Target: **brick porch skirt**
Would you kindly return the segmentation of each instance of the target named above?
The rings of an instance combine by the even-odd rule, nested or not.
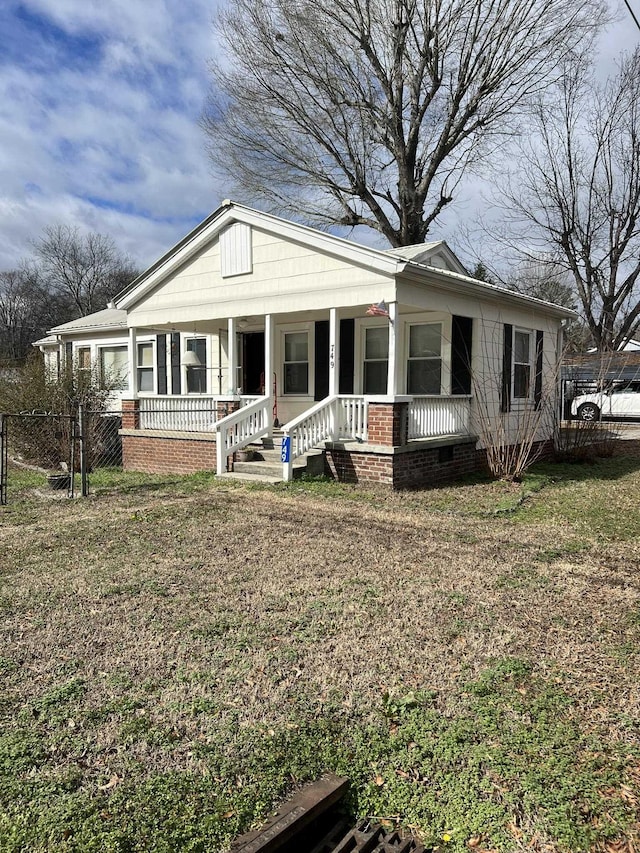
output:
[[[365,445],[360,449],[350,444],[348,447],[335,443],[328,446],[326,452],[326,464],[329,474],[341,482],[378,484],[398,489],[432,486],[449,482],[482,469],[484,456],[475,450],[475,439],[464,441],[431,443],[427,445],[417,442],[401,448],[375,448]]]
[[[169,435],[165,432],[158,434],[152,430],[120,430],[122,441],[123,470],[153,473],[188,474],[203,471],[216,471],[216,441],[207,435],[180,433]]]
[[[340,482],[379,485],[398,490],[412,488],[436,486],[454,481],[468,474],[486,470],[486,458],[482,450],[476,450],[476,438],[458,438],[409,443],[403,447],[393,448],[352,443],[328,443],[325,455],[325,469],[327,474]],[[185,474],[216,470],[216,444],[209,434],[177,432],[173,434],[152,431],[122,429],[120,433],[122,440],[123,466],[125,470],[153,473]]]

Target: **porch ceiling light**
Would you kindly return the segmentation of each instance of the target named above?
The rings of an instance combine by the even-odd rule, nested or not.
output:
[[[182,360],[182,365],[186,367],[201,367],[202,365],[200,360],[196,352],[191,350],[187,350],[183,355]]]

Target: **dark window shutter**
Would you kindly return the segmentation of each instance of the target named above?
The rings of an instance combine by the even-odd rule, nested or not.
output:
[[[354,355],[355,333],[355,323],[354,319],[342,319],[340,322],[340,342],[339,383],[339,393],[344,394],[354,394]]]
[[[317,321],[315,324],[315,394],[314,399],[318,401],[322,400],[328,396],[329,388],[329,321]]]
[[[65,342],[65,365],[67,369],[71,369],[73,362],[73,346],[72,342]]]
[[[156,338],[156,357],[157,379],[157,384],[158,394],[167,395],[167,369],[166,346],[166,334],[158,334]]]
[[[471,394],[472,385],[471,366],[473,318],[453,315],[452,320],[452,343],[451,370],[452,394],[462,394],[467,395]]]
[[[180,359],[181,355],[180,348],[180,333],[171,333],[171,366],[172,388],[172,395],[179,395],[181,392],[181,376]]]
[[[510,411],[511,407],[512,362],[513,352],[513,327],[509,324],[504,324],[503,366],[502,375],[501,404],[501,411],[506,412]]]
[[[536,352],[535,375],[534,396],[535,406],[536,410],[540,408],[542,400],[543,363],[543,349],[544,333],[538,329],[536,332]]]

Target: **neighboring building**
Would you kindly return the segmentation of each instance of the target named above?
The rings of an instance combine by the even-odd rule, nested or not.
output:
[[[633,339],[631,339],[628,341],[618,349],[618,352],[636,352],[640,351],[640,341]],[[599,351],[594,347],[587,349],[587,353],[590,354],[596,353]]]
[[[314,446],[325,450],[328,470],[343,480],[384,482],[401,487],[436,481],[476,468],[478,461],[478,415],[489,411],[513,437],[524,411],[539,406],[547,388],[555,388],[563,324],[573,312],[471,278],[443,241],[387,251],[369,248],[228,201],[118,295],[109,309],[55,328],[39,343],[51,371],[71,358],[82,370],[94,365],[120,379],[124,466],[142,470],[226,470],[238,449],[272,432],[281,423],[294,457]],[[537,437],[543,442],[551,438],[548,428]]]

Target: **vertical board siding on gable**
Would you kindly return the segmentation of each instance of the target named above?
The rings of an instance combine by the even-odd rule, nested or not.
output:
[[[221,277],[227,277],[252,272],[252,238],[251,227],[244,223],[234,223],[220,233],[220,249]]]

